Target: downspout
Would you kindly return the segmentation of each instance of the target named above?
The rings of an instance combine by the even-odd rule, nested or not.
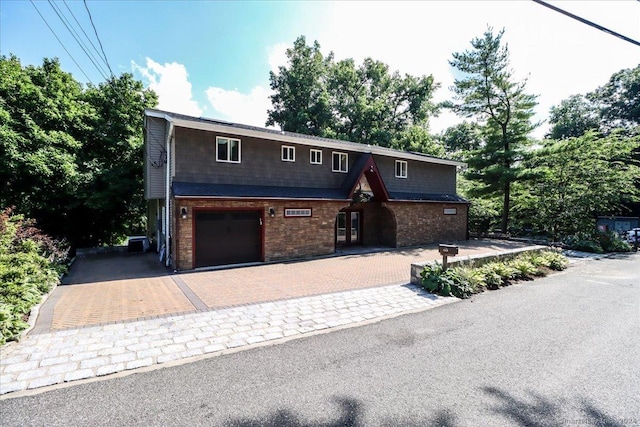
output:
[[[171,176],[171,162],[172,164],[171,156],[172,154],[170,150],[171,146],[171,142],[174,126],[170,117],[166,116],[165,118],[169,123],[169,129],[167,134],[166,143],[166,177],[165,200],[165,228],[164,226],[165,234],[165,264],[168,268],[171,263],[171,238],[170,222],[171,216],[170,209],[171,205],[170,200]]]

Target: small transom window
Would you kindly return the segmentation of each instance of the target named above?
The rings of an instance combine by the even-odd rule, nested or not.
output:
[[[282,145],[281,157],[282,161],[293,162],[295,162],[295,147],[291,146],[286,146]]]
[[[334,152],[332,154],[332,172],[341,172],[345,173],[348,172],[348,153]]]
[[[241,159],[241,141],[237,139],[222,137],[217,137],[216,140],[217,147],[216,154],[216,161],[221,162],[240,163]]]
[[[407,178],[407,161],[397,160],[395,162],[395,177],[400,178]]]
[[[312,149],[310,151],[310,163],[313,164],[322,164],[322,150]]]

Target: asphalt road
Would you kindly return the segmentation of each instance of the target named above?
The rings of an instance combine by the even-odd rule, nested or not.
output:
[[[36,395],[0,401],[0,424],[4,426],[53,425],[77,426],[194,425],[229,426],[440,426],[631,426],[640,424],[640,253],[584,262],[549,277],[485,293],[465,301],[356,328],[347,329],[155,371],[50,391]]]

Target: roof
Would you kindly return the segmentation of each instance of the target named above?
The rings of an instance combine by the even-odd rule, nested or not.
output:
[[[346,201],[350,200],[349,194],[342,189],[295,187],[285,187],[250,185],[199,183],[173,182],[172,187],[174,196],[178,198],[244,198],[277,199],[320,200],[337,200]],[[411,201],[467,203],[466,199],[456,195],[444,194],[390,193],[390,200],[401,201]]]
[[[196,117],[154,109],[146,109],[145,116],[160,118],[167,120],[177,126],[193,129],[218,132],[278,141],[318,147],[367,153],[384,156],[452,166],[467,166],[462,162],[440,158],[420,153],[402,151],[384,147],[326,138],[246,125],[201,117]]]

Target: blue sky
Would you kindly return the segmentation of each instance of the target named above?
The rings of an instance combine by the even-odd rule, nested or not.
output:
[[[618,70],[637,66],[640,62],[640,48],[568,18],[530,1],[415,1],[411,2],[321,1],[86,1],[114,73],[131,72],[159,93],[161,109],[263,126],[269,104],[269,71],[285,64],[284,50],[300,35],[305,35],[309,43],[318,39],[324,53],[333,51],[338,59],[351,57],[359,62],[367,56],[385,62],[394,70],[415,75],[432,74],[442,87],[436,94],[437,100],[449,99],[454,73],[448,63],[452,53],[470,48],[470,39],[481,35],[488,26],[506,30],[504,38],[509,44],[512,68],[518,78],[528,78],[527,91],[538,95],[537,119],[544,120],[550,107],[572,94],[590,91],[603,84]],[[71,36],[48,1],[0,0],[0,54],[16,54],[24,64],[40,64],[43,57],[59,57],[64,69],[81,81],[99,83],[104,79]],[[555,5],[640,41],[640,1],[549,1]],[[83,2],[78,0],[55,1],[54,5],[72,22],[74,16],[97,45]],[[449,113],[431,121],[432,130],[437,132],[462,120]],[[36,11],[36,7],[83,70],[77,67]],[[542,136],[547,126],[542,126],[535,135]]]

